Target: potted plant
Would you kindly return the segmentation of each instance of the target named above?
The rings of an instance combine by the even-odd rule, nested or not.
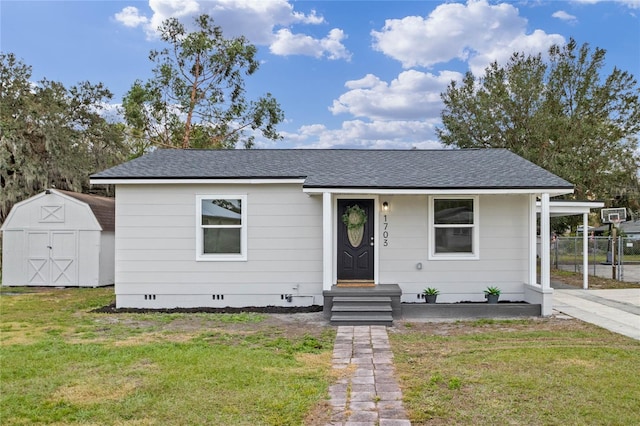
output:
[[[489,304],[497,304],[501,291],[498,287],[494,286],[490,286],[483,292],[485,293],[485,297],[487,300]]]
[[[429,288],[424,289],[423,294],[425,295],[425,299],[426,303],[436,303],[437,295],[439,294],[439,290],[435,288],[431,287],[427,287]]]

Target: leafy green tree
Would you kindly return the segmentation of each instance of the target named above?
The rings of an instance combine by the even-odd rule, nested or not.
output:
[[[640,196],[638,176],[640,161],[636,153],[640,128],[640,89],[634,76],[617,68],[604,77],[602,71],[605,64],[605,50],[598,48],[592,51],[587,43],[580,47],[571,39],[565,46],[552,46],[549,51],[549,61],[545,62],[540,55],[513,54],[506,65],[500,66],[495,62],[486,68],[484,76],[477,78],[469,72],[460,84],[453,81],[441,96],[445,106],[441,114],[443,126],[436,130],[443,145],[462,148],[495,147],[506,148],[543,167],[575,184],[575,199],[601,199],[611,206],[622,206],[640,210]]]
[[[276,140],[280,138],[275,126],[285,118],[277,102],[270,93],[254,101],[247,100],[245,96],[244,77],[251,75],[258,69],[259,63],[255,58],[256,48],[243,37],[228,39],[224,38],[221,30],[208,15],[202,15],[195,19],[196,31],[190,32],[174,17],[163,22],[159,29],[162,40],[170,45],[166,49],[151,51],[149,58],[155,65],[152,78],[146,82],[136,81],[124,98],[123,105],[125,119],[131,130],[132,137],[138,141],[137,147],[143,151],[151,146],[187,148],[234,148],[240,141],[247,149],[254,145],[254,135],[246,130],[260,131],[265,138]]]
[[[26,65],[11,53],[0,53],[0,221],[4,220],[13,204],[51,187],[77,191],[89,191],[89,174],[112,166],[127,158],[129,151],[124,139],[124,128],[122,124],[109,123],[101,114],[101,109],[113,95],[101,84],[93,85],[86,81],[67,89],[60,83],[44,79],[37,83],[31,82],[31,67]]]

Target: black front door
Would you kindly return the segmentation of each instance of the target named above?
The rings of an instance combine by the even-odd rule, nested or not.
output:
[[[338,246],[337,255],[337,280],[358,280],[369,281],[374,279],[374,201],[370,199],[338,199],[337,225],[338,229],[337,242]]]

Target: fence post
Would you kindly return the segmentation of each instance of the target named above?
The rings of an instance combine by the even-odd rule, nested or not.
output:
[[[578,264],[577,247],[577,239],[575,239],[573,240],[574,244],[574,272],[577,273],[579,272]]]
[[[615,226],[612,229],[611,247],[612,257],[611,261],[612,265],[612,279],[616,280],[617,278],[617,264],[616,266],[617,260],[617,251],[618,251],[616,246],[617,244],[617,237],[616,233],[617,229]]]
[[[624,247],[625,243],[624,239],[621,235],[619,238],[619,244],[618,246],[619,250],[618,261],[619,265],[618,270],[619,279],[620,281],[624,281]]]
[[[597,244],[597,240],[594,235],[593,239],[592,237],[593,245],[593,275],[596,276],[596,262]]]

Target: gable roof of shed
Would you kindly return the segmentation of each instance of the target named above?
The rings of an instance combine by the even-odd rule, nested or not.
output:
[[[113,198],[99,196],[90,194],[80,193],[57,189],[52,190],[55,191],[78,200],[87,204],[88,204],[98,222],[104,231],[115,231],[115,199]]]
[[[278,179],[297,178],[304,179],[304,188],[394,188],[417,189],[482,189],[505,188],[553,188],[572,189],[574,185],[505,149],[423,150],[267,150],[164,150],[160,149],[141,157],[91,176],[92,182],[111,181],[170,179]]]

